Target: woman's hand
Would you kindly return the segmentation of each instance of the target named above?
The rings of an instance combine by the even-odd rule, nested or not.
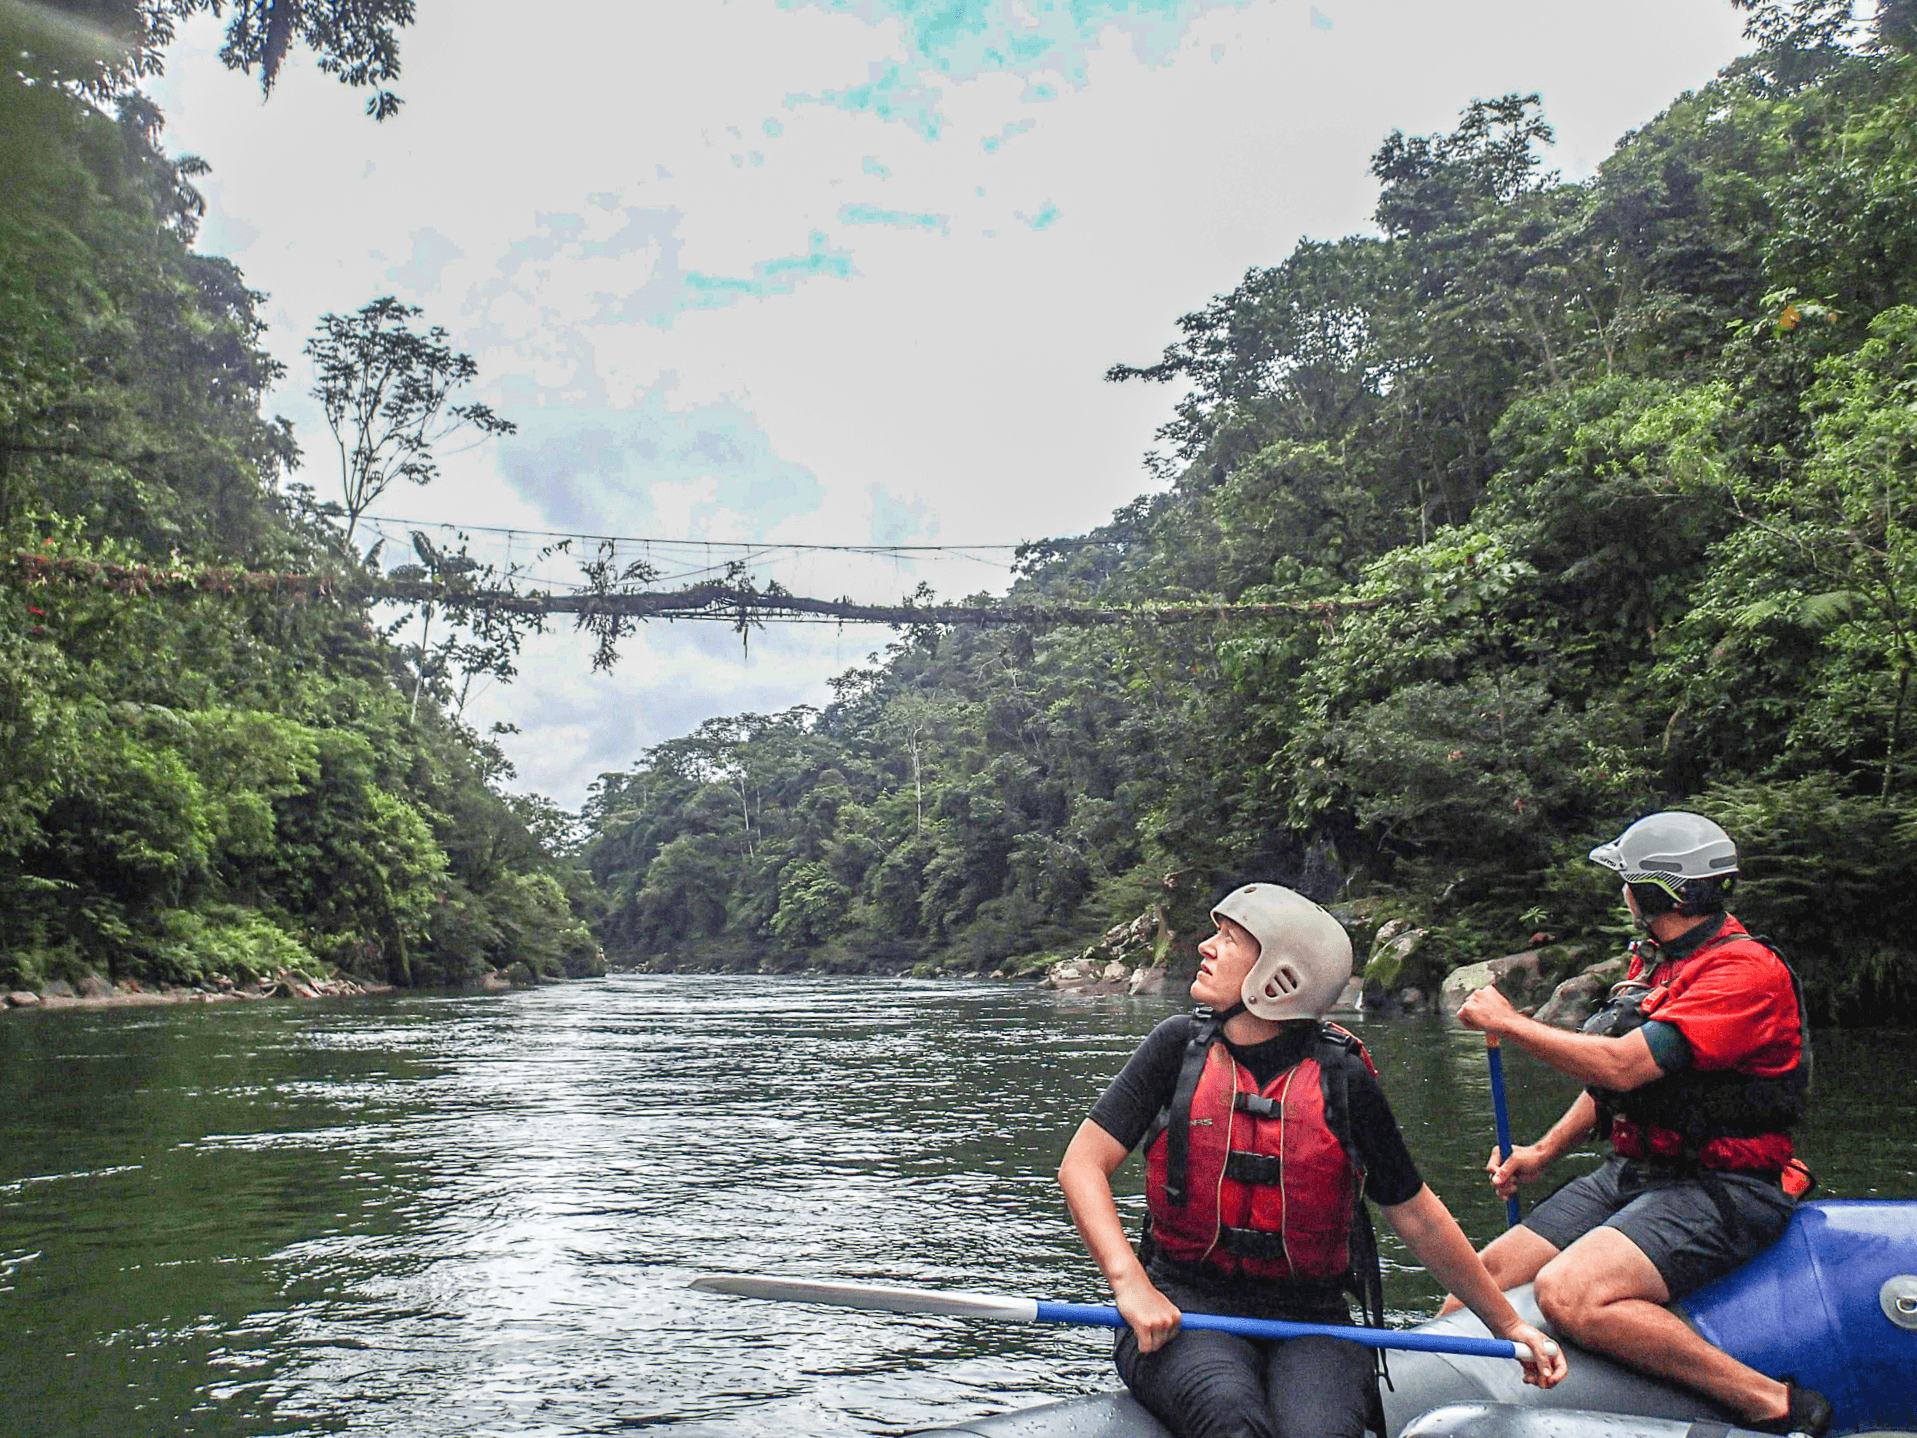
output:
[[[1533,1326],[1520,1320],[1497,1331],[1497,1336],[1527,1346],[1533,1356],[1529,1361],[1523,1363],[1525,1383],[1549,1390],[1566,1376],[1568,1365],[1561,1346]]]
[[[1182,1316],[1179,1309],[1155,1287],[1141,1269],[1137,1274],[1114,1285],[1115,1305],[1135,1335],[1140,1353],[1150,1353],[1164,1346],[1179,1330]]]
[[[1512,1197],[1520,1186],[1536,1179],[1552,1163],[1552,1158],[1539,1143],[1514,1147],[1508,1159],[1504,1158],[1500,1147],[1493,1147],[1484,1167],[1499,1196],[1506,1199]]]

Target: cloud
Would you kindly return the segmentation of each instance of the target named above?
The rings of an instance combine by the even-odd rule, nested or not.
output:
[[[430,226],[411,232],[412,252],[410,260],[385,270],[386,277],[422,296],[436,291],[446,267],[466,254],[457,244]]]
[[[527,392],[514,396],[509,412],[520,418],[521,433],[501,443],[497,461],[508,486],[554,528],[593,532],[738,539],[767,537],[782,522],[820,508],[825,490],[811,470],[780,457],[754,415],[738,401],[724,398],[687,404],[675,403],[676,382],[669,376],[624,407],[579,402],[550,403],[554,396]]]
[[[870,514],[868,531],[875,544],[904,544],[914,540],[929,541],[935,539],[941,529],[936,511],[921,499],[901,500],[880,484],[874,483],[867,486]]]
[[[869,113],[881,119],[901,123],[928,140],[938,140],[947,122],[939,108],[937,91],[922,82],[915,73],[895,63],[873,63],[865,82],[842,89],[826,90],[816,94],[789,93],[784,102],[790,110],[813,104],[854,113]]]
[[[622,206],[614,210],[602,205],[603,218],[546,212],[536,216],[537,232],[512,241],[497,264],[497,276],[474,287],[467,301],[466,312],[479,314],[488,330],[500,334],[520,327],[526,314],[554,314],[553,275],[563,270],[575,288],[581,276],[595,276],[589,309],[576,320],[583,325],[644,324],[667,330],[687,311],[724,308],[746,300],[791,294],[809,279],[849,279],[857,273],[851,252],[834,246],[825,231],[810,230],[803,250],[750,263],[742,273],[714,272],[688,267],[681,227],[686,217],[680,209]],[[611,262],[604,268],[590,268],[590,261]],[[635,267],[644,275],[634,286]]]
[[[980,143],[986,154],[994,154],[1009,140],[1034,128],[1037,123],[1035,118],[1027,117],[1021,120],[1009,122],[995,135],[985,137]]]

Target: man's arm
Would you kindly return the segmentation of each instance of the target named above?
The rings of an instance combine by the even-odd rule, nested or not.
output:
[[[1520,1015],[1496,987],[1485,987],[1467,997],[1457,1016],[1466,1026],[1504,1039],[1581,1082],[1614,1091],[1630,1091],[1661,1077],[1663,1072],[1642,1029],[1614,1038],[1563,1031]]]
[[[1485,1167],[1501,1198],[1510,1198],[1519,1186],[1534,1179],[1593,1131],[1596,1121],[1596,1105],[1589,1093],[1582,1093],[1547,1133],[1533,1144],[1517,1146],[1511,1154],[1503,1155],[1495,1147]]]

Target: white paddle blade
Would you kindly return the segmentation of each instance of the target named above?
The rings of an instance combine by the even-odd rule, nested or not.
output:
[[[695,1280],[690,1286],[695,1290],[787,1302],[802,1302],[869,1310],[1029,1322],[1036,1320],[1036,1299],[958,1291],[933,1291],[891,1286],[789,1279],[744,1275],[713,1275]]]

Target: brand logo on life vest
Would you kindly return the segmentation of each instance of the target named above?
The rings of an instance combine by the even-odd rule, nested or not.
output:
[[[1213,1120],[1209,1118],[1196,1118],[1191,1121],[1191,1127],[1212,1126]]]

